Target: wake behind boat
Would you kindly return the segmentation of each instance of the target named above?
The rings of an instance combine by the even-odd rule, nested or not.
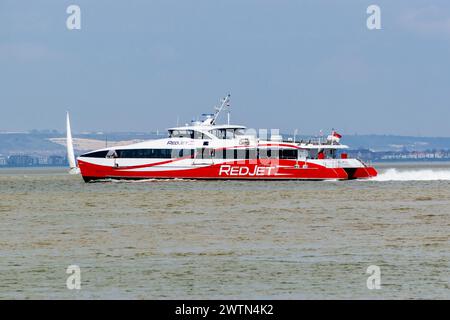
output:
[[[295,141],[295,139],[283,140],[282,136],[273,134],[267,139],[258,138],[256,134],[250,134],[244,126],[230,124],[229,111],[229,96],[227,96],[213,114],[203,114],[203,121],[196,121],[188,125],[168,129],[168,138],[145,141],[125,146],[105,148],[82,154],[77,160],[83,179],[87,182],[100,179],[165,179],[169,178],[196,179],[289,180],[344,180],[376,177],[377,171],[360,160],[347,158],[347,154],[342,151],[349,147],[340,143],[341,135],[334,131],[324,140]],[[228,124],[216,124],[220,112],[228,108]]]

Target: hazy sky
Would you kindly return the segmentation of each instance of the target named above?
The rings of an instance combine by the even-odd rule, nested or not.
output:
[[[311,1],[291,0],[190,0],[132,1],[42,0],[38,1],[0,0],[0,131],[53,128],[64,130],[65,109],[71,110],[73,131],[80,132],[86,130],[113,131],[150,131],[175,125],[178,116],[183,123],[204,112],[210,112],[220,97],[230,92],[232,96],[232,120],[254,128],[279,128],[286,133],[297,127],[301,133],[314,133],[334,127],[345,133],[367,133],[436,136],[450,136],[450,0],[371,0]],[[367,8],[371,4],[380,5],[382,30],[368,30],[366,26]],[[81,7],[81,30],[66,29],[67,8],[72,3]]]

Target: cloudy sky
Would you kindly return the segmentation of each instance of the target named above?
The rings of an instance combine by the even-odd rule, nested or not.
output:
[[[104,131],[150,131],[175,125],[178,117],[183,123],[204,112],[210,112],[219,99],[229,92],[232,96],[232,120],[254,128],[280,128],[284,133],[298,128],[301,133],[314,133],[334,127],[345,133],[450,136],[450,2],[446,0],[348,0],[336,1],[308,0],[149,0],[135,1],[42,0],[38,1],[0,0],[0,130],[56,129],[63,130],[65,109],[71,110],[73,131],[95,130]],[[68,30],[66,26],[66,9],[72,3],[81,7],[81,30]],[[381,30],[368,30],[366,9],[372,3],[381,7]]]

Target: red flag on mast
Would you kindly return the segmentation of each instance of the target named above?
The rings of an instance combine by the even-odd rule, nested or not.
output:
[[[332,135],[334,137],[339,139],[342,138],[342,135],[333,130]]]

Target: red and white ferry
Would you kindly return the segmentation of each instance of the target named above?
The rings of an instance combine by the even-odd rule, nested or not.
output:
[[[335,132],[322,141],[320,139],[304,141],[297,141],[293,139],[283,140],[282,136],[273,134],[268,138],[264,139],[248,132],[245,126],[229,124],[229,111],[227,124],[217,124],[216,122],[221,111],[229,107],[229,96],[222,100],[221,106],[216,109],[214,114],[203,115],[204,119],[187,125],[168,129],[168,138],[151,140],[124,146],[99,149],[79,156],[77,163],[82,176],[86,182],[102,179],[158,179],[177,178],[181,179],[266,180],[344,180],[376,177],[377,170],[358,159],[349,159],[343,150],[349,147],[340,144],[341,136]]]

